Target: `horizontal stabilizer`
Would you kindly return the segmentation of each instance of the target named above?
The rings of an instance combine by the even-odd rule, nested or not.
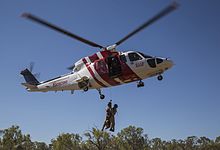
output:
[[[36,89],[37,87],[38,86],[27,83],[21,83],[22,85],[29,89]]]

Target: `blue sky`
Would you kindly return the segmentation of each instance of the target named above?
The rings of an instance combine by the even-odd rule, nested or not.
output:
[[[185,138],[191,135],[213,138],[220,135],[220,98],[219,94],[220,84],[219,58],[220,54],[220,2],[216,0],[208,1],[204,0],[196,1],[179,1],[181,7],[177,10],[130,39],[118,47],[118,50],[137,50],[149,55],[168,57],[175,61],[175,66],[164,74],[164,80],[160,83],[155,77],[145,80],[145,88],[136,88],[136,83],[102,90],[106,96],[105,100],[101,101],[96,90],[92,90],[87,92],[77,91],[72,95],[68,92],[29,93],[19,84],[25,80],[19,74],[31,61],[35,62],[34,72],[41,72],[40,80],[44,80],[69,72],[65,69],[82,57],[95,53],[98,49],[91,47],[39,25],[26,20],[19,16],[24,12],[30,12],[72,32],[102,45],[108,45],[112,44],[120,39],[139,25],[154,15],[172,1],[168,0],[144,0],[134,1],[122,0],[118,1],[96,0],[91,1],[81,0],[64,0],[56,2],[52,0],[42,1],[36,1],[22,0],[18,1],[6,0],[0,0],[0,64],[1,70],[0,79],[1,83],[0,90],[0,129],[7,128],[14,124],[19,125],[24,133],[30,133],[33,140],[49,142],[59,134],[66,132],[82,134],[93,127],[101,128],[105,116],[104,109],[110,98],[120,106],[116,121],[116,133],[127,126],[132,125],[143,128],[150,138],[159,137],[165,140]]]

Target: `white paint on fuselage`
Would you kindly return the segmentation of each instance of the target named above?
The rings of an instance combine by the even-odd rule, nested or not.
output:
[[[126,57],[127,61],[126,63],[130,68],[139,78],[144,79],[161,74],[165,71],[173,66],[173,62],[170,60],[164,59],[166,58],[160,58],[164,61],[162,63],[158,64],[157,65],[156,60],[155,61],[156,67],[154,68],[150,67],[150,66],[147,61],[149,59],[156,59],[157,58],[145,58],[137,52],[133,51],[128,51],[123,53]],[[130,61],[129,56],[128,58],[128,53],[136,53],[143,59],[135,61]]]
[[[40,91],[44,92],[51,91],[75,90],[82,90],[78,85],[78,81],[84,77],[88,78],[89,80],[89,89],[96,89],[103,88],[98,82],[97,84],[97,80],[106,86],[109,87],[111,86],[104,80],[102,78],[96,71],[94,67],[94,63],[91,63],[90,59],[88,57],[84,57],[88,63],[87,64],[91,70],[89,71],[86,65],[86,64],[83,63],[82,59],[81,59],[75,63],[75,65],[74,72],[61,76],[52,80],[47,81],[45,82],[41,82],[41,84],[37,85],[37,88],[29,89],[26,90],[31,91]],[[151,58],[144,58],[143,56],[139,55],[139,56],[143,58],[140,60],[131,62],[128,57],[128,53],[133,52],[137,53],[134,51],[130,51],[126,52],[120,53],[125,55],[127,60],[126,64],[128,65],[128,66],[139,78],[144,79],[161,74],[168,69],[172,67],[173,63],[171,60],[169,60],[162,58],[160,59],[163,59],[163,62],[159,64],[156,63],[156,67],[154,68],[150,67],[147,61],[149,59],[153,59]],[[119,82],[121,83],[119,84],[123,84],[125,82],[120,81],[119,77],[114,79]],[[100,59],[102,56],[100,52],[97,54]],[[89,72],[92,71],[93,75]],[[131,82],[134,80],[128,80]],[[96,80],[94,78],[95,76]]]

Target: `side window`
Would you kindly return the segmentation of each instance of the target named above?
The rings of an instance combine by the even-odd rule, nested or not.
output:
[[[156,66],[155,59],[148,59],[147,61],[149,65],[151,68],[155,68]]]
[[[128,54],[130,61],[135,61],[143,59],[136,53],[130,53]]]
[[[120,55],[120,60],[125,63],[126,62],[127,62],[125,55]]]
[[[158,64],[159,64],[163,62],[163,60],[159,58],[156,58],[157,65]]]
[[[107,73],[107,68],[105,62],[102,60],[98,60],[100,61],[96,61],[95,66],[95,68],[97,72],[102,74]]]

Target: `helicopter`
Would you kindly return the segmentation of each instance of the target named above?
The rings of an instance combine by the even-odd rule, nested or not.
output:
[[[131,37],[152,24],[173,11],[178,7],[178,3],[175,2],[170,4],[162,10],[157,14],[148,20],[131,32],[118,41],[114,44],[109,46],[103,46],[101,45],[81,37],[57,26],[50,23],[36,16],[29,13],[23,13],[22,17],[39,24],[59,32],[88,45],[101,49],[99,51],[92,55],[82,58],[68,68],[72,71],[70,73],[62,75],[46,81],[39,82],[36,77],[32,73],[32,69],[27,68],[21,71],[20,73],[24,78],[26,82],[21,84],[26,87],[26,91],[33,92],[64,91],[69,90],[73,94],[75,90],[82,90],[86,92],[91,89],[97,89],[100,97],[100,99],[104,99],[105,95],[101,91],[102,88],[106,88],[120,85],[132,82],[137,82],[137,87],[143,87],[145,83],[141,80],[148,78],[156,76],[158,80],[162,80],[163,78],[162,74],[173,66],[174,64],[172,60],[167,58],[157,57],[150,56],[138,51],[131,50],[122,52],[115,49],[121,44]]]

